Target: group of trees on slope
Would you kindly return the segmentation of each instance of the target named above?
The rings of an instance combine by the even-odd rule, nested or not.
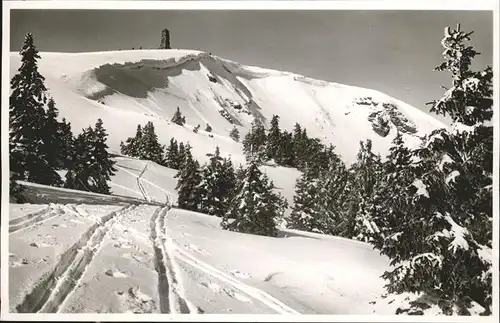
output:
[[[451,128],[435,130],[426,137],[418,149],[410,149],[405,145],[403,136],[398,133],[385,160],[373,153],[370,141],[362,142],[356,161],[349,169],[338,159],[330,159],[327,167],[320,167],[320,172],[302,166],[303,174],[297,183],[293,209],[289,222],[290,226],[298,229],[338,235],[370,242],[383,254],[389,257],[393,267],[382,275],[387,281],[387,292],[394,293],[410,292],[418,295],[407,307],[398,308],[399,313],[422,314],[430,304],[437,304],[445,314],[469,315],[472,305],[481,305],[486,315],[491,314],[492,298],[492,199],[493,127],[491,123],[492,113],[492,70],[489,66],[479,71],[471,71],[470,66],[473,58],[478,54],[473,47],[466,44],[472,33],[464,33],[459,27],[455,30],[447,28],[442,42],[444,61],[436,70],[450,72],[452,76],[452,84],[441,99],[431,102],[431,112],[451,117]]]
[[[152,122],[148,122],[144,127],[138,125],[135,137],[128,138],[125,143],[121,142],[121,153],[142,159],[147,159],[164,166],[179,170],[175,176],[178,180],[176,188],[178,192],[178,207],[220,217],[222,218],[222,225],[224,229],[255,234],[277,236],[277,225],[282,217],[287,204],[285,199],[273,192],[274,185],[259,169],[257,163],[251,163],[246,169],[242,167],[235,169],[231,159],[221,157],[219,147],[216,147],[215,152],[206,156],[210,159],[203,166],[192,156],[190,143],[178,143],[175,138],[171,138],[169,147],[165,147],[160,144]]]
[[[34,43],[33,34],[27,34],[21,52],[21,66],[11,80],[11,93],[9,101],[10,192],[12,198],[19,201],[23,199],[22,194],[23,188],[16,180],[22,180],[40,184],[84,190],[99,193],[110,194],[110,189],[107,182],[115,170],[113,166],[114,162],[110,159],[107,149],[106,141],[107,135],[99,118],[94,128],[90,127],[83,129],[82,133],[74,138],[70,123],[64,119],[58,121],[58,111],[54,99],[48,95],[48,91],[44,83],[45,79],[38,70],[37,62],[40,58]],[[66,170],[65,181],[58,173],[62,170]]]

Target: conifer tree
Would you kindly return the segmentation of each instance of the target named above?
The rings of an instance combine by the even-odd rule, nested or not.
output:
[[[294,148],[293,135],[287,131],[283,131],[280,141],[282,143],[278,147],[276,161],[279,165],[293,167],[295,166],[295,157]]]
[[[177,107],[177,109],[171,121],[174,123],[179,125],[182,126],[186,123],[185,118],[181,113],[179,107]]]
[[[192,157],[190,148],[185,150],[185,157],[182,166],[174,177],[178,179],[176,187],[177,192],[178,190],[178,204],[179,208],[195,211],[199,211],[202,199],[200,186],[202,180],[199,163]]]
[[[44,84],[44,78],[38,71],[37,61],[40,57],[34,43],[33,34],[27,34],[22,48],[20,52],[22,64],[17,73],[10,81],[12,92],[9,99],[9,122],[10,138],[9,142],[10,154],[10,167],[14,179],[20,179],[42,184],[53,185],[58,185],[62,182],[52,163],[54,159],[49,147],[44,141],[45,134],[44,127],[47,119],[45,108],[47,101],[47,90]]]
[[[240,138],[240,136],[238,128],[235,125],[229,134],[230,138],[237,142],[239,142]]]
[[[61,141],[61,147],[60,154],[63,160],[63,168],[67,169],[70,167],[73,154],[74,144],[74,139],[73,134],[71,128],[71,124],[64,117],[59,125],[58,135]]]
[[[268,159],[276,159],[278,154],[279,148],[281,144],[281,131],[279,127],[279,115],[273,115],[270,125],[269,131],[267,137],[266,150],[266,154]]]
[[[166,150],[165,161],[165,165],[170,168],[175,169],[179,169],[180,165],[180,158],[179,147],[178,142],[174,139],[176,138],[171,138],[170,143]]]
[[[111,158],[108,152],[107,139],[108,135],[104,127],[101,119],[99,117],[92,132],[90,132],[91,136],[88,138],[91,149],[90,156],[91,163],[88,167],[90,182],[89,188],[92,192],[104,194],[110,194],[110,188],[107,183],[117,170],[114,167],[115,162]]]
[[[231,158],[224,158],[221,167],[220,182],[219,180],[220,189],[220,193],[223,198],[223,212],[226,212],[232,199],[235,195],[235,191],[237,186],[237,180],[235,170]]]
[[[126,143],[121,142],[120,146],[121,148],[121,152],[122,154],[134,157],[139,157],[139,152],[141,148],[140,147],[142,143],[142,135],[143,131],[140,124],[138,124],[137,127],[135,137],[129,137],[126,141]]]
[[[243,151],[248,162],[254,161],[252,162],[260,163],[265,160],[266,135],[265,130],[263,125],[256,121],[252,122],[251,130],[247,134],[244,139],[243,144]]]
[[[318,207],[322,208],[322,221],[324,228],[324,233],[347,237],[351,237],[352,228],[348,216],[346,216],[346,202],[350,194],[348,187],[349,175],[345,165],[337,154],[331,151],[331,155],[327,169],[322,169],[318,177]]]
[[[277,236],[277,231],[276,225],[278,220],[282,215],[285,203],[281,197],[272,192],[271,187],[267,177],[260,171],[255,162],[251,162],[245,173],[245,179],[240,185],[238,192],[232,201],[227,212],[225,214],[221,223],[221,227],[226,230],[269,236]]]
[[[321,233],[325,233],[327,227],[321,221],[325,211],[321,206],[319,197],[319,180],[317,177],[313,177],[308,174],[303,174],[297,181],[294,198],[294,206],[288,222],[288,227],[296,230],[309,231]]]
[[[306,129],[301,128],[300,124],[296,123],[294,127],[293,134],[294,157],[295,165],[299,170],[304,170],[305,160],[307,157],[307,134]]]
[[[71,166],[66,174],[65,179],[64,187],[67,188],[85,191],[91,191],[90,176],[90,166],[92,162],[91,155],[92,148],[91,145],[91,139],[93,136],[91,127],[87,127],[75,138],[73,154],[71,162]]]
[[[205,131],[208,132],[212,132],[212,126],[211,128],[210,124],[207,123],[206,126]]]
[[[349,200],[350,208],[348,215],[349,220],[353,222],[353,228],[352,237],[362,241],[371,241],[373,235],[380,231],[372,219],[376,206],[374,193],[382,175],[382,171],[381,158],[372,152],[372,141],[367,139],[366,144],[360,141],[360,150],[359,150],[356,163],[351,166],[351,172],[353,176],[351,180],[351,184]]]
[[[160,164],[164,164],[164,147],[158,142],[158,138],[155,132],[153,123],[150,121],[142,128],[142,134],[140,144],[137,148],[137,157],[142,159],[146,159]]]
[[[186,152],[186,148],[184,143],[183,142],[179,142],[179,151],[177,161],[177,168],[178,170],[181,166],[183,164]]]
[[[198,132],[200,128],[200,125],[198,124],[197,126],[193,128],[193,132],[195,133],[199,133]]]
[[[43,128],[43,137],[44,147],[46,150],[45,154],[47,157],[47,162],[52,168],[58,170],[69,166],[69,161],[71,158],[71,152],[73,144],[72,140],[73,136],[70,124],[63,118],[62,122],[57,121],[58,111],[55,106],[55,102],[53,98],[49,98],[47,105],[47,108],[45,124]]]
[[[202,168],[202,181],[201,186],[203,194],[201,206],[200,208],[201,212],[221,217],[224,212],[224,197],[223,176],[222,178],[223,169],[222,165],[223,159],[220,155],[219,147],[216,147],[215,153],[210,156],[209,163]]]
[[[386,272],[383,277],[388,280],[387,290],[391,293],[412,292],[426,297],[426,302],[411,301],[408,307],[398,309],[403,313],[422,313],[432,303],[437,304],[445,314],[469,315],[472,305],[481,305],[485,314],[491,314],[492,290],[492,251],[492,144],[493,132],[490,122],[492,114],[492,67],[476,72],[470,70],[471,61],[478,53],[470,46],[465,45],[472,33],[464,33],[459,27],[455,30],[446,27],[442,44],[445,49],[443,55],[446,61],[435,70],[452,72],[453,85],[441,99],[433,102],[431,111],[450,116],[453,122],[451,130],[445,129],[436,130],[427,138],[422,146],[411,153],[414,181],[399,193],[407,202],[401,201],[405,217],[398,223],[391,223],[391,217],[383,218],[385,226],[384,230],[386,237],[377,247],[391,259],[394,269]]]

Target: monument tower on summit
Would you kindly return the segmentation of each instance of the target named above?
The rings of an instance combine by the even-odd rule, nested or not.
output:
[[[162,30],[161,37],[161,42],[160,49],[171,49],[170,44],[170,39],[169,30],[165,28],[165,29]]]

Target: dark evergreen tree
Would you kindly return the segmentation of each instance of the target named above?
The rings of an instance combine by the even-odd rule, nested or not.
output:
[[[266,150],[266,154],[268,159],[278,159],[278,152],[281,145],[282,144],[281,139],[282,135],[279,126],[279,116],[274,114],[270,123],[270,128],[267,137]]]
[[[357,160],[351,167],[352,178],[351,179],[350,196],[348,197],[349,209],[347,216],[353,226],[352,237],[362,241],[371,241],[372,238],[379,230],[375,223],[373,222],[372,217],[375,212],[376,205],[374,192],[379,184],[383,173],[380,155],[379,157],[372,152],[372,143],[368,139],[366,143],[360,142],[360,149],[358,153]]]
[[[107,139],[108,135],[104,127],[101,119],[99,118],[96,123],[94,128],[90,133],[89,143],[91,148],[90,153],[90,159],[91,163],[87,166],[89,174],[90,180],[89,188],[92,192],[104,194],[110,194],[110,188],[107,183],[117,170],[114,167],[115,162],[111,158],[108,152]]]
[[[201,206],[200,208],[201,212],[222,217],[224,212],[224,199],[225,199],[223,183],[223,167],[222,165],[223,159],[220,155],[219,147],[216,147],[215,153],[210,155],[209,163],[202,168],[202,181],[201,186],[203,194]]]
[[[194,211],[198,211],[202,201],[201,180],[202,180],[199,163],[192,157],[190,149],[186,149],[184,161],[181,167],[175,176],[178,180],[176,187],[178,194],[178,207],[181,208]]]
[[[221,223],[221,227],[227,230],[260,235],[273,236],[277,236],[277,230],[276,225],[277,221],[282,215],[285,203],[283,199],[275,194],[271,189],[271,185],[266,177],[259,169],[256,163],[252,162],[246,170],[245,178],[232,202]]]
[[[228,209],[229,205],[231,201],[235,195],[236,188],[238,184],[234,167],[232,162],[230,158],[224,158],[221,167],[221,171],[219,183],[220,187],[220,193],[223,198],[223,212],[225,213]]]
[[[322,209],[321,219],[324,227],[324,233],[347,237],[351,237],[350,233],[353,231],[349,218],[346,214],[346,205],[350,192],[347,186],[349,179],[349,174],[344,163],[342,161],[339,156],[332,151],[330,151],[331,156],[328,165],[327,169],[322,169],[318,177],[318,208]]]
[[[58,116],[58,112],[53,97],[48,100],[45,124],[42,130],[44,134],[42,134],[45,152],[47,158],[47,162],[51,168],[58,170],[66,167],[67,168],[72,155],[71,151],[73,144],[72,140],[73,136],[70,125],[64,118],[62,123],[57,120]]]
[[[212,126],[211,128],[210,124],[207,123],[206,126],[205,131],[208,132],[212,132]]]
[[[240,138],[240,136],[238,128],[236,128],[236,125],[231,131],[229,134],[230,138],[237,142],[239,142]]]
[[[179,125],[182,126],[186,123],[185,118],[181,113],[179,107],[177,107],[177,109],[171,121],[174,123]]]
[[[93,161],[91,157],[92,146],[91,145],[91,139],[93,136],[91,127],[82,130],[82,134],[81,132],[74,141],[74,146],[71,166],[66,174],[65,179],[64,187],[84,191],[91,191],[90,176],[90,166]]]
[[[294,198],[294,206],[288,221],[288,227],[296,230],[309,231],[321,233],[325,233],[327,226],[322,222],[325,210],[321,207],[319,191],[320,193],[319,180],[317,177],[308,176],[308,174],[303,174],[297,181]]]
[[[276,161],[279,165],[293,167],[295,166],[295,157],[294,148],[293,135],[285,131],[282,134],[280,142],[282,143],[278,147]]]
[[[61,179],[55,170],[51,151],[49,146],[44,140],[44,129],[47,119],[45,108],[47,101],[46,88],[44,84],[44,78],[38,71],[37,61],[40,57],[34,43],[32,34],[27,34],[22,48],[20,52],[22,64],[17,73],[11,80],[11,86],[12,92],[9,99],[9,115],[10,139],[9,143],[10,153],[10,167],[14,179],[20,179],[42,184],[53,185],[61,185]]]
[[[412,292],[425,297],[426,301],[411,301],[409,307],[397,309],[403,313],[423,313],[430,303],[437,304],[445,314],[468,315],[473,304],[483,306],[485,314],[491,314],[492,290],[492,186],[492,160],[493,130],[490,122],[492,114],[492,72],[490,67],[478,72],[470,71],[471,60],[479,53],[465,43],[472,33],[464,33],[459,27],[455,30],[446,27],[443,42],[445,61],[436,70],[452,72],[453,86],[447,90],[443,98],[433,102],[432,111],[450,116],[453,122],[451,129],[435,130],[418,150],[411,152],[411,174],[398,185],[402,188],[396,201],[389,204],[402,203],[396,210],[408,211],[399,213],[406,217],[396,222],[389,215],[381,217],[380,221],[385,224],[383,241],[377,247],[391,259],[394,269],[386,272],[383,277],[388,280],[387,290],[391,293]],[[400,151],[398,155],[405,157],[405,153]],[[403,185],[413,180],[407,188]]]
[[[245,137],[243,143],[243,151],[248,162],[260,163],[266,159],[265,156],[266,141],[267,139],[264,127],[263,125],[256,121],[254,121],[250,130]]]
[[[142,135],[143,131],[140,124],[138,125],[137,126],[136,133],[135,137],[129,137],[126,141],[126,143],[121,142],[120,146],[121,148],[121,152],[122,154],[134,157],[139,157],[139,153],[142,142]]]
[[[146,159],[160,164],[164,164],[164,147],[158,142],[158,138],[155,132],[153,123],[150,121],[142,128],[142,134],[140,144],[137,148],[137,157],[141,159]]]
[[[194,129],[193,127],[193,132],[195,133],[199,133],[198,132],[200,128],[200,125],[198,124]]]
[[[73,134],[71,128],[71,123],[67,122],[64,117],[59,125],[58,135],[61,141],[61,147],[60,154],[63,160],[63,168],[67,169],[70,167],[73,154],[74,146],[74,139]]]
[[[178,162],[178,166],[177,170],[178,169],[183,166],[181,165],[183,164],[186,152],[186,148],[184,143],[183,142],[179,142],[179,147]]]
[[[294,166],[298,168],[299,170],[303,170],[306,163],[307,153],[307,134],[306,129],[301,128],[300,124],[296,123],[294,128],[293,135],[294,157]]]
[[[181,160],[179,151],[179,147],[178,142],[174,139],[176,138],[171,138],[170,143],[166,150],[165,163],[167,167],[175,169],[179,169]]]

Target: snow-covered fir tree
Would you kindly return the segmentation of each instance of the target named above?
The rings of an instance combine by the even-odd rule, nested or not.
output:
[[[376,224],[372,219],[377,207],[375,194],[377,185],[380,185],[380,180],[383,174],[382,165],[380,156],[373,153],[371,140],[367,140],[366,143],[360,142],[360,149],[357,156],[357,161],[351,166],[350,171],[352,176],[350,183],[351,187],[349,188],[350,194],[348,198],[348,207],[347,218],[351,221],[353,226],[352,237],[361,241],[372,241],[372,235],[376,234],[379,230]]]
[[[388,250],[397,246],[402,242],[398,239],[402,231],[407,229],[406,223],[411,221],[415,213],[412,204],[412,199],[415,195],[413,190],[416,188],[413,184],[415,180],[415,171],[412,161],[412,151],[405,145],[402,134],[398,131],[396,136],[393,141],[388,154],[386,160],[383,164],[383,175],[373,194],[376,199],[374,202],[377,209],[372,215],[372,220],[376,225],[379,230],[371,236],[372,241],[377,248],[384,248]],[[407,190],[410,186],[411,190]]]
[[[140,142],[137,146],[137,158],[149,160],[157,163],[161,165],[164,163],[164,146],[159,143],[158,138],[155,132],[153,123],[150,121],[142,128],[142,134]]]
[[[443,53],[445,61],[436,70],[451,72],[453,81],[443,98],[432,103],[432,111],[450,116],[453,122],[450,129],[436,130],[426,139],[421,147],[412,153],[412,165],[415,179],[409,187],[399,193],[410,198],[404,207],[409,213],[404,220],[384,228],[387,236],[379,250],[390,257],[395,268],[383,275],[388,281],[388,291],[392,293],[412,292],[416,295],[408,307],[398,309],[403,313],[423,313],[430,303],[437,304],[445,314],[468,315],[474,305],[484,307],[484,314],[491,314],[492,288],[492,165],[493,130],[491,124],[492,110],[492,67],[476,72],[470,70],[471,61],[478,53],[466,43],[471,33],[462,32],[459,25],[456,30],[446,28],[442,44],[445,49]]]
[[[63,160],[63,168],[67,169],[70,167],[71,161],[73,155],[74,143],[74,139],[73,134],[71,128],[71,124],[64,117],[59,125],[58,130],[58,135],[61,141],[60,154]]]
[[[251,130],[248,132],[243,141],[243,151],[248,162],[260,163],[266,159],[266,142],[267,138],[265,130],[263,125],[258,122],[254,120],[251,126]]]
[[[68,170],[65,177],[64,187],[67,188],[85,191],[91,191],[89,182],[90,176],[89,166],[92,164],[91,153],[92,148],[91,145],[91,139],[93,136],[91,127],[87,127],[75,138],[74,143],[73,155],[71,162],[71,166]]]
[[[202,199],[201,184],[202,178],[199,163],[192,157],[190,149],[186,149],[183,163],[175,176],[178,180],[176,187],[178,194],[178,207],[181,208],[194,211],[200,211],[199,209]]]
[[[224,202],[225,196],[222,172],[223,174],[223,159],[220,155],[219,147],[216,147],[214,154],[210,154],[210,161],[202,167],[202,180],[201,184],[202,194],[202,200],[200,208],[201,212],[222,217],[224,212]]]
[[[295,167],[295,155],[294,148],[293,135],[287,131],[283,131],[281,136],[280,143],[281,143],[278,148],[275,159],[278,164],[284,166]]]
[[[108,149],[107,140],[108,135],[104,127],[101,119],[99,117],[91,134],[90,141],[91,149],[90,154],[90,158],[92,162],[88,167],[90,178],[90,184],[89,189],[93,192],[104,194],[110,194],[110,186],[107,184],[116,171],[114,167],[115,161],[112,160],[107,150]]]
[[[307,133],[306,129],[302,129],[299,123],[296,123],[294,127],[293,134],[294,159],[294,166],[300,170],[304,169],[305,161],[307,158]]]
[[[12,91],[9,100],[9,122],[10,138],[9,142],[10,154],[10,169],[13,179],[19,179],[42,184],[53,185],[60,185],[62,181],[56,170],[54,163],[58,152],[46,142],[47,134],[45,127],[47,123],[47,115],[45,109],[47,102],[47,90],[44,84],[44,78],[38,71],[37,61],[40,57],[34,43],[33,34],[27,34],[20,52],[22,65],[12,79],[10,84]],[[49,129],[54,132],[57,129]]]
[[[169,145],[166,149],[165,157],[164,162],[166,167],[172,168],[175,169],[179,169],[181,160],[180,159],[179,145],[177,141],[175,138],[171,138]]]
[[[325,233],[326,227],[322,220],[324,215],[324,209],[321,204],[321,199],[319,193],[319,179],[306,173],[298,178],[295,189],[295,194],[293,199],[294,203],[293,209],[288,220],[288,227],[293,229],[321,233]]]
[[[102,120],[98,119],[94,128],[88,126],[75,140],[75,146],[73,152],[72,164],[66,175],[65,187],[74,189],[87,191],[104,194],[110,194],[110,186],[107,184],[116,170],[114,167],[115,162],[111,158],[107,150],[108,148],[106,141],[108,135],[104,129]]]
[[[318,176],[319,180],[318,202],[318,206],[323,209],[323,223],[325,223],[325,233],[346,237],[352,237],[351,232],[352,225],[348,216],[346,216],[346,205],[350,192],[347,186],[350,179],[348,170],[339,156],[330,150],[331,157],[327,169],[322,169]]]
[[[229,134],[230,138],[237,142],[239,142],[240,138],[240,134],[238,129],[235,125],[232,130],[231,130]]]
[[[180,109],[178,106],[177,109],[173,116],[171,120],[172,122],[181,126],[183,126],[186,122],[185,117],[181,114]]]
[[[276,159],[281,143],[281,131],[279,127],[279,115],[273,115],[270,123],[270,127],[268,132],[266,146],[266,151],[267,159]]]
[[[125,143],[121,142],[120,144],[121,152],[122,154],[134,157],[138,157],[139,155],[139,148],[141,143],[143,130],[140,124],[138,124],[137,127],[135,137],[128,137]]]
[[[224,158],[222,162],[221,168],[220,181],[220,187],[221,195],[223,198],[223,206],[224,214],[228,208],[231,201],[235,195],[235,191],[237,186],[237,180],[235,170],[231,158]]]
[[[58,111],[55,106],[55,102],[53,98],[50,98],[47,103],[47,107],[45,124],[43,128],[43,136],[44,148],[47,149],[46,154],[48,164],[54,169],[59,170],[68,166],[68,160],[71,159],[71,150],[73,145],[71,127],[69,123],[68,124],[64,118],[62,122],[58,122]]]
[[[251,162],[245,172],[245,177],[230,205],[228,210],[224,215],[221,225],[223,229],[227,230],[260,235],[271,236],[276,236],[278,231],[277,226],[277,222],[283,215],[286,203],[283,198],[272,191],[272,183],[270,183],[266,175],[261,172],[255,162]]]

